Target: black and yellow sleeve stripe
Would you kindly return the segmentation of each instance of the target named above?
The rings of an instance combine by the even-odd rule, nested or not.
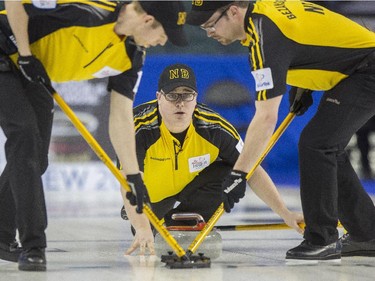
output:
[[[260,38],[258,33],[255,27],[255,25],[252,19],[253,18],[249,18],[249,24],[247,28],[247,32],[251,35],[252,39],[252,44],[250,45],[251,57],[252,69],[254,70],[261,69],[264,67],[260,44]]]
[[[251,43],[249,47],[249,59],[253,70],[263,69],[264,67],[264,62],[263,55],[261,50],[260,41],[260,36],[254,23],[253,19],[250,16],[248,20],[249,20],[247,28],[247,33],[250,35],[251,39]],[[263,100],[267,100],[266,91],[267,90],[262,90],[257,92],[257,98],[256,98],[258,101]]]
[[[241,138],[240,136],[232,124],[231,124],[226,120],[218,114],[212,111],[201,110],[204,108],[199,108],[198,106],[194,112],[194,117],[195,117],[199,120],[212,124],[217,124],[228,132],[234,138],[238,140]]]
[[[134,109],[135,114],[134,115],[134,120],[135,132],[137,132],[142,126],[149,125],[155,123],[157,123],[158,116],[158,112],[155,100],[150,102],[146,103],[139,106]],[[136,113],[139,112],[139,114]]]

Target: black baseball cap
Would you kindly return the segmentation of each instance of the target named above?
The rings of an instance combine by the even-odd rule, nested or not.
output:
[[[188,87],[192,89],[197,93],[197,88],[196,79],[195,75],[192,69],[188,66],[184,64],[174,64],[165,68],[161,74],[159,79],[158,86],[158,91],[164,91],[162,92],[167,93],[178,87],[183,86]]]
[[[181,1],[148,1],[144,0],[139,2],[146,13],[153,16],[157,21],[161,23],[168,37],[168,40],[173,44],[177,46],[184,46],[188,45],[187,39],[183,29],[186,19],[186,13],[183,5]]]
[[[192,3],[192,7],[191,11],[187,16],[186,22],[191,25],[200,25],[204,23],[219,9],[234,2],[235,1],[223,1],[201,0],[193,0]]]

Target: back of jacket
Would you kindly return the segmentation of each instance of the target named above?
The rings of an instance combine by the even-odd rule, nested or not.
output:
[[[285,93],[287,84],[313,90],[328,90],[332,88],[355,71],[364,59],[375,50],[375,34],[351,20],[341,15],[316,4],[305,1],[277,1],[258,1],[254,4],[250,4],[245,19],[245,26],[248,38],[241,43],[249,48],[249,56],[250,62],[256,82],[257,100],[265,100]]]
[[[145,53],[143,48],[136,46],[132,38],[117,35],[113,30],[122,4],[117,1],[64,1],[57,1],[53,7],[35,4],[45,2],[41,1],[22,1],[29,18],[29,36],[32,52],[44,65],[52,81],[57,82],[77,81],[97,78],[112,77],[109,84],[111,89],[114,89],[123,94],[127,95],[132,92],[138,77],[138,73],[142,68]],[[0,27],[4,33],[2,37],[4,42],[4,34],[8,36],[6,50],[14,62],[18,59],[17,49],[12,48],[10,42],[14,41],[9,32],[9,26],[6,19],[6,11],[1,11],[0,16]]]

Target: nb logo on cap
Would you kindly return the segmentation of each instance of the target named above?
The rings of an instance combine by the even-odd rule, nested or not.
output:
[[[178,14],[177,25],[183,25],[185,24],[187,15],[186,12],[179,12]]]
[[[171,80],[180,78],[185,79],[189,79],[190,77],[189,71],[185,69],[181,68],[182,69],[174,69],[169,71],[169,79]]]
[[[193,6],[202,6],[203,4],[203,0],[193,0],[192,3]]]

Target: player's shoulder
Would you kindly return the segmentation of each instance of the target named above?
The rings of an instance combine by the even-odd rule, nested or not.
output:
[[[148,114],[157,110],[157,100],[151,100],[151,101],[138,105],[133,108],[133,112],[134,118],[142,117],[148,115]]]
[[[137,106],[133,109],[134,122],[136,129],[136,130],[143,126],[149,126],[153,127],[158,125],[158,114],[159,116],[157,102],[156,100],[153,100],[146,103],[141,104]]]
[[[204,113],[208,114],[211,114],[220,116],[220,114],[219,113],[215,111],[207,105],[203,103],[198,102],[196,106],[195,111],[196,112],[199,114],[201,113],[206,114]]]
[[[240,138],[238,133],[232,124],[218,113],[206,105],[201,103],[198,103],[195,109],[193,119],[194,117],[195,124],[197,131],[206,130],[218,133],[228,133],[235,138]]]
[[[213,123],[217,123],[217,121],[229,122],[224,118],[217,112],[212,109],[208,106],[202,103],[197,103],[197,105],[194,111],[194,118],[200,123],[208,123],[206,124]]]

